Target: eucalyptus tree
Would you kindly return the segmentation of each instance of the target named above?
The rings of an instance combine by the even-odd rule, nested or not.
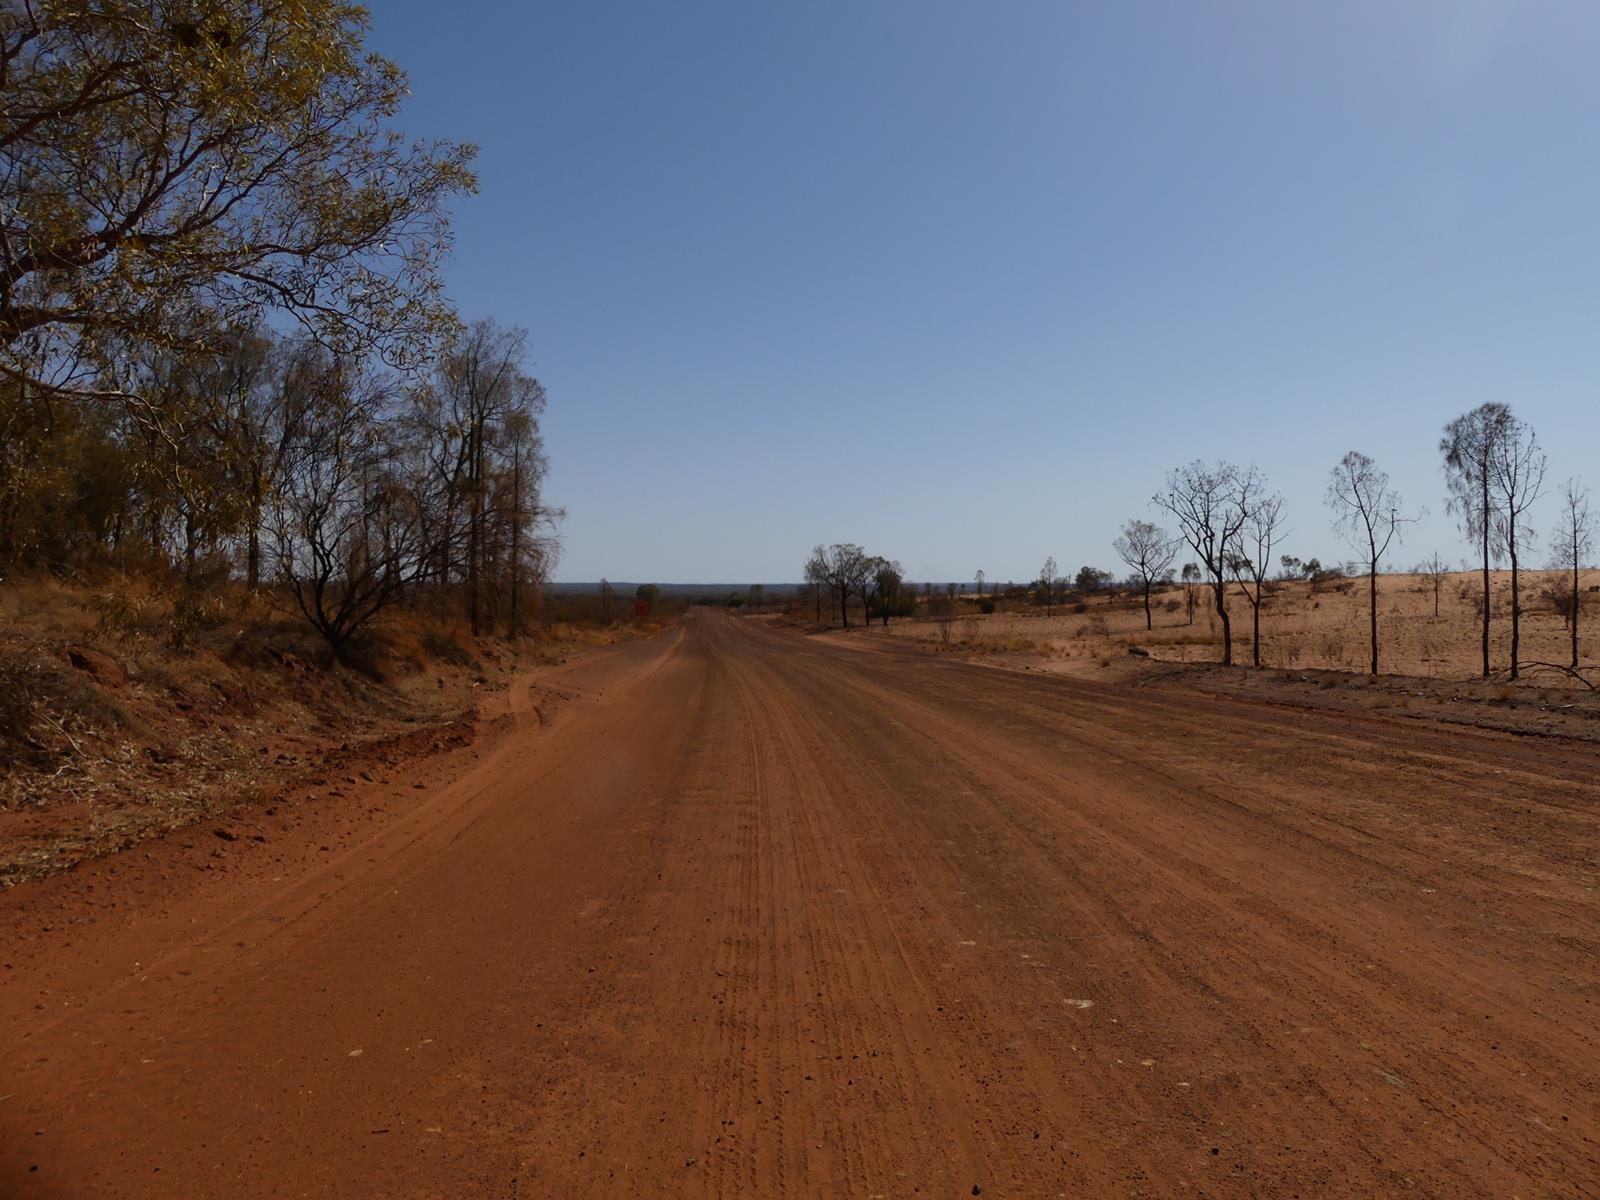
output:
[[[1418,518],[1401,516],[1401,497],[1390,485],[1389,476],[1366,454],[1353,450],[1348,452],[1331,471],[1325,501],[1334,512],[1334,527],[1362,557],[1367,567],[1369,585],[1370,675],[1379,674],[1379,626],[1377,597],[1379,564],[1392,543],[1401,536],[1404,525]]]
[[[1260,617],[1267,579],[1271,569],[1273,549],[1283,536],[1282,523],[1284,499],[1280,493],[1269,496],[1258,495],[1245,512],[1243,521],[1234,535],[1228,557],[1229,568],[1251,608],[1252,622],[1252,662],[1255,667],[1261,667],[1261,634]]]
[[[821,600],[823,587],[828,584],[826,552],[822,546],[818,545],[807,559],[803,568],[803,578],[806,584],[814,590],[817,623],[821,625],[822,619]]]
[[[321,400],[295,428],[287,448],[283,469],[270,506],[271,547],[276,577],[294,606],[325,641],[334,661],[344,661],[351,639],[401,596],[429,559],[417,492],[394,470],[398,460],[383,413],[392,402],[393,381],[349,360],[331,364]]]
[[[1508,425],[1513,419],[1509,407],[1498,403],[1487,403],[1448,422],[1439,446],[1449,495],[1447,510],[1457,517],[1464,534],[1478,545],[1481,555],[1482,590],[1481,605],[1481,671],[1484,678],[1490,677],[1490,632],[1492,616],[1491,561],[1499,551],[1496,536],[1502,514],[1494,484],[1495,466]]]
[[[1499,540],[1506,550],[1511,573],[1511,609],[1510,678],[1517,679],[1520,668],[1520,644],[1521,602],[1519,549],[1534,533],[1525,516],[1542,494],[1547,461],[1533,430],[1526,422],[1513,416],[1504,423],[1491,460],[1491,475],[1498,502]]]
[[[1433,595],[1433,614],[1436,619],[1440,616],[1440,602],[1443,580],[1449,571],[1449,565],[1436,550],[1431,556],[1416,567],[1416,572],[1428,578]]]
[[[811,560],[815,565],[816,577],[838,597],[843,627],[849,628],[848,605],[851,598],[861,593],[867,578],[875,569],[870,558],[858,544],[842,543],[824,547],[818,544]],[[811,566],[808,562],[808,574]]]
[[[904,570],[898,561],[879,557],[874,562],[874,579],[883,625],[888,626],[892,612],[900,606]]]
[[[367,11],[344,0],[215,0],[203,5],[155,5],[143,0],[103,0],[98,3],[10,3],[0,24],[1,104],[0,124],[0,374],[42,392],[125,402],[158,425],[160,406],[138,390],[128,355],[143,346],[174,354],[214,351],[229,330],[269,323],[297,325],[347,355],[381,354],[391,365],[418,362],[452,318],[441,288],[440,265],[451,244],[446,205],[475,186],[470,145],[409,139],[392,125],[408,87],[400,68],[366,48]]]
[[[1153,522],[1135,518],[1125,523],[1120,534],[1113,543],[1115,550],[1141,583],[1148,631],[1154,627],[1150,598],[1153,583],[1170,579],[1172,566],[1177,554],[1179,543]]]
[[[1570,638],[1570,668],[1576,670],[1579,665],[1579,619],[1581,607],[1580,573],[1594,550],[1595,518],[1591,511],[1589,490],[1576,480],[1569,479],[1562,492],[1559,517],[1552,534],[1552,564],[1570,578],[1566,615]]]
[[[537,424],[547,402],[542,384],[526,371],[526,332],[485,320],[460,328],[445,343],[429,381],[412,392],[406,419],[422,446],[434,495],[430,513],[439,526],[431,573],[440,583],[461,580],[465,612],[474,635],[480,633],[488,616],[490,578],[501,555],[500,529],[516,524],[517,560],[521,559],[523,531],[546,529],[555,515],[537,501],[546,465]],[[507,475],[516,477],[514,486],[505,486]]]
[[[1222,661],[1225,666],[1233,663],[1231,623],[1227,607],[1228,561],[1234,542],[1265,484],[1256,467],[1241,469],[1223,460],[1211,465],[1197,460],[1169,472],[1165,486],[1152,500],[1175,519],[1182,537],[1197,556],[1213,595],[1215,607],[1222,625]]]
[[[1193,562],[1183,564],[1180,575],[1185,593],[1185,601],[1187,624],[1193,625],[1197,602],[1196,588],[1202,577],[1199,565]]]

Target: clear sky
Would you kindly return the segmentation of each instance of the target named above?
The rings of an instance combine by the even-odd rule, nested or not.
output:
[[[480,142],[482,195],[459,204],[451,292],[463,312],[527,327],[548,394],[549,500],[569,508],[559,579],[793,580],[814,542],[855,541],[902,561],[912,579],[1033,578],[1043,558],[1119,569],[1109,542],[1127,516],[1143,515],[1167,468],[1195,457],[1255,461],[1289,500],[1289,553],[1344,558],[1321,500],[1329,467],[1351,447],[1371,453],[1429,519],[1410,534],[1396,561],[1469,552],[1445,514],[1436,443],[1445,420],[1488,399],[1508,402],[1537,428],[1551,455],[1552,482],[1600,468],[1600,4],[1496,0],[1341,0],[1334,4],[819,0],[787,4],[372,0],[373,44],[408,69],[414,92],[402,128]]]

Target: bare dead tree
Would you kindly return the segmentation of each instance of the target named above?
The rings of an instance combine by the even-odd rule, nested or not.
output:
[[[1364,556],[1369,578],[1370,674],[1379,674],[1379,630],[1377,596],[1377,581],[1380,561],[1392,542],[1400,536],[1404,525],[1418,519],[1400,515],[1401,497],[1390,487],[1389,478],[1366,454],[1351,450],[1331,471],[1325,502],[1335,513],[1334,526],[1352,547]]]
[[[1465,535],[1479,544],[1481,551],[1482,588],[1481,649],[1483,678],[1490,677],[1490,628],[1492,616],[1491,559],[1499,553],[1495,539],[1500,513],[1493,484],[1494,466],[1507,425],[1513,418],[1505,404],[1487,403],[1455,419],[1446,426],[1440,445],[1448,493],[1447,511],[1456,516]]]
[[[984,590],[986,578],[985,572],[981,569],[975,571],[974,580],[980,599],[986,594]]]
[[[1521,607],[1519,549],[1522,540],[1534,536],[1534,530],[1527,525],[1526,512],[1542,493],[1547,460],[1531,427],[1517,417],[1511,417],[1504,423],[1491,460],[1491,474],[1498,501],[1499,538],[1508,555],[1511,572],[1511,614],[1510,679],[1518,679],[1520,666],[1520,629]]]
[[[1041,569],[1039,580],[1039,585],[1044,597],[1048,617],[1052,615],[1054,598],[1059,582],[1059,576],[1056,560],[1050,555],[1045,561]]]
[[[1254,467],[1242,470],[1225,461],[1210,465],[1198,460],[1169,472],[1165,488],[1153,498],[1153,502],[1173,516],[1185,541],[1199,558],[1213,594],[1216,609],[1222,625],[1222,661],[1225,666],[1233,663],[1231,624],[1226,601],[1229,549],[1239,532],[1264,482]]]
[[[1237,584],[1251,606],[1252,624],[1252,662],[1257,669],[1261,667],[1260,616],[1267,579],[1271,569],[1273,549],[1285,532],[1281,528],[1284,499],[1280,493],[1269,496],[1259,495],[1249,506],[1239,530],[1235,533],[1229,555],[1229,566]]]
[[[1433,592],[1435,620],[1440,616],[1440,601],[1443,579],[1449,572],[1449,564],[1435,551],[1430,558],[1419,564],[1416,569],[1417,573],[1428,577]]]
[[[1172,566],[1180,544],[1154,523],[1136,518],[1125,523],[1121,533],[1114,541],[1114,549],[1141,582],[1148,631],[1154,627],[1150,598],[1153,583],[1170,579]]]
[[[1202,578],[1199,564],[1190,561],[1182,567],[1181,574],[1185,595],[1185,603],[1187,619],[1187,624],[1193,625],[1197,603],[1197,586]]]
[[[1570,591],[1566,616],[1570,637],[1570,669],[1576,671],[1579,666],[1579,621],[1581,606],[1580,574],[1594,549],[1595,519],[1591,511],[1589,490],[1577,480],[1569,478],[1562,492],[1559,519],[1552,535],[1552,565],[1570,577]]]
[[[326,389],[323,400],[296,426],[270,512],[276,573],[293,604],[327,643],[332,659],[343,662],[351,639],[378,614],[399,599],[406,584],[423,568],[429,548],[422,542],[416,492],[393,469],[398,457],[380,415],[385,403],[384,383],[345,364],[339,387]]]

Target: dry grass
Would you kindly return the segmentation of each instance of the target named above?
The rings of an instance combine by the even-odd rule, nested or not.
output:
[[[1133,646],[1146,648],[1156,661],[1205,662],[1220,658],[1221,626],[1206,593],[1192,625],[1186,620],[1179,590],[1154,596],[1155,628],[1146,632],[1142,603],[1123,597],[1095,597],[1079,612],[1061,611],[1050,617],[1029,606],[983,616],[974,607],[956,622],[947,651],[977,655],[1036,656],[1056,669],[1101,669]],[[1423,576],[1387,575],[1379,579],[1380,667],[1385,673],[1446,679],[1475,677],[1479,673],[1478,576],[1462,573],[1444,579],[1437,618],[1431,582]],[[1264,602],[1261,616],[1263,665],[1284,668],[1365,671],[1369,660],[1368,601],[1365,580],[1346,580],[1314,590],[1305,582],[1274,584]],[[1542,593],[1549,579],[1541,572],[1523,574],[1522,662],[1566,662],[1569,654],[1567,625]],[[1509,662],[1509,572],[1492,576],[1494,615],[1491,649],[1495,670],[1503,671]],[[1586,592],[1580,625],[1582,662],[1600,665],[1600,596]],[[1236,662],[1250,662],[1250,608],[1235,588],[1228,597]],[[864,635],[908,640],[940,648],[932,621],[910,619]],[[1535,670],[1541,685],[1577,688],[1576,682]]]
[[[268,600],[233,589],[186,600],[136,577],[108,577],[80,585],[39,577],[0,584],[0,885],[232,808],[352,746],[453,724],[524,668],[559,659],[574,647],[606,645],[655,630],[654,624],[594,628],[579,623],[540,627],[516,641],[474,639],[461,619],[405,609],[391,610],[351,649],[352,668],[327,669],[327,650],[305,625]]]

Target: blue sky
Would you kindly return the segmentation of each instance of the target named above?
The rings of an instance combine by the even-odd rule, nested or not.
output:
[[[1600,5],[1456,0],[1334,4],[918,2],[439,4],[374,0],[372,44],[408,69],[414,95],[401,123],[408,132],[478,141],[482,194],[459,204],[451,292],[463,312],[526,327],[548,392],[549,499],[568,508],[559,579],[792,580],[814,542],[851,540],[901,560],[912,578],[1031,578],[1044,558],[1119,568],[1109,545],[1123,519],[1143,515],[1167,468],[1196,457],[1255,461],[1288,499],[1291,553],[1345,558],[1321,500],[1329,467],[1351,447],[1374,455],[1426,521],[1411,532],[1396,561],[1468,553],[1444,511],[1436,441],[1447,419],[1488,399],[1511,403],[1543,436],[1554,481],[1600,468]]]

